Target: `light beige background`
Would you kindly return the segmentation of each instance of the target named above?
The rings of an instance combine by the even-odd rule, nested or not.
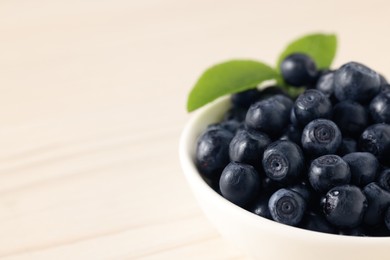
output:
[[[221,239],[199,210],[184,180],[179,167],[177,149],[180,132],[189,116],[185,111],[186,96],[199,74],[209,65],[232,58],[254,58],[273,64],[278,54],[289,40],[306,33],[315,31],[334,32],[338,34],[340,43],[335,66],[351,60],[363,62],[390,77],[390,4],[386,1],[273,1],[149,0],[145,1],[97,0],[69,0],[65,1],[33,0],[1,0],[0,6],[0,259],[220,259],[245,258],[241,253]]]

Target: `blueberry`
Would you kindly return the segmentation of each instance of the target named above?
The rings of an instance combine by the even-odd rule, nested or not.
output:
[[[383,215],[385,210],[389,207],[390,203],[390,193],[382,188],[376,183],[372,182],[364,187],[363,191],[367,199],[368,203],[368,207],[364,217],[364,223],[371,226],[379,225],[383,220]]]
[[[302,152],[298,145],[292,142],[283,140],[279,140],[270,144],[264,152],[262,162],[263,168],[267,176],[273,180],[284,183],[289,183],[293,181],[302,174],[304,167],[304,157]]]
[[[283,78],[285,82],[289,85],[298,87],[307,85],[311,83],[315,78],[318,72],[315,64],[313,60],[308,56],[304,54],[300,53],[296,53],[288,56],[283,60],[280,66],[280,70]]]
[[[366,103],[370,101],[380,90],[381,82],[379,74],[374,71],[366,66],[356,62],[349,62],[341,67],[335,72],[334,79],[335,94],[338,100],[342,101],[345,100],[351,100],[356,101],[360,103]]]
[[[350,184],[351,174],[350,169],[347,163],[340,157],[336,155],[325,155],[316,159],[312,162],[308,172],[309,178],[310,183],[314,190],[321,193],[324,193],[330,190],[331,188],[345,184]]]
[[[332,188],[325,196],[323,203],[323,211],[327,220],[333,225],[339,228],[346,228],[346,229],[358,227],[362,222],[367,206],[367,201],[366,197],[363,193],[358,187],[351,185],[343,185]]]
[[[225,113],[223,120],[226,121],[231,120],[235,120],[239,122],[243,122],[245,119],[247,111],[247,109],[237,107],[233,106]]]
[[[260,98],[261,100],[269,98],[276,95],[283,95],[287,97],[289,97],[289,94],[282,88],[278,86],[268,86],[270,87],[266,87],[261,90],[261,94]]]
[[[334,72],[332,71],[328,71],[328,72],[321,75],[318,80],[315,88],[320,91],[326,96],[330,99],[334,92]]]
[[[356,138],[361,134],[368,125],[369,121],[368,114],[365,108],[361,105],[359,103],[347,100],[348,101],[343,101],[335,105],[333,111],[333,121],[336,123],[343,135],[352,137]]]
[[[230,162],[223,171],[219,182],[220,190],[223,196],[230,201],[235,204],[242,207],[251,203],[253,199],[258,193],[260,186],[260,179],[259,175],[253,167],[249,165],[235,162]]]
[[[250,206],[249,211],[257,215],[268,219],[272,219],[272,217],[269,210],[268,204],[270,196],[259,196],[261,197],[257,198],[255,202]]]
[[[291,107],[287,107],[288,103],[285,99],[279,98],[276,96],[257,102],[251,105],[246,115],[245,123],[248,128],[263,132],[271,137],[276,137],[280,136],[285,128],[289,123],[289,119]]]
[[[302,128],[301,127],[297,119],[295,114],[294,107],[293,107],[290,112],[290,120],[291,124],[292,124],[296,127]]]
[[[385,86],[389,84],[386,78],[381,74],[379,74],[380,80],[380,82],[381,86]]]
[[[296,192],[302,196],[309,205],[310,201],[311,203],[312,197],[314,197],[313,192],[311,188],[307,183],[303,181],[303,182],[296,184],[288,188],[291,190]]]
[[[371,102],[369,107],[371,115],[375,123],[390,123],[390,91],[383,91],[373,98]]]
[[[283,188],[275,192],[270,198],[268,206],[273,220],[277,221],[277,222],[293,226],[297,226],[301,221],[305,213],[306,209],[306,202],[301,195],[291,190]]]
[[[388,230],[390,231],[390,207],[388,207],[385,211],[384,218],[385,224]]]
[[[294,105],[294,113],[297,120],[300,125],[304,126],[313,120],[319,118],[330,118],[332,114],[332,105],[330,101],[320,90],[310,89],[299,95]]]
[[[267,145],[271,143],[271,141],[268,136],[260,132],[250,131],[243,129],[237,132],[231,141],[229,147],[229,156],[232,161],[240,162],[250,164],[256,168],[260,168],[261,164],[261,159],[264,151]]]
[[[369,152],[376,156],[380,162],[386,165],[390,164],[390,160],[387,159],[390,157],[390,125],[386,124],[375,124],[368,127],[362,134],[359,141],[359,146],[362,151]]]
[[[389,192],[390,192],[390,168],[383,169],[380,173],[377,181],[379,186],[385,190]]]
[[[339,156],[343,156],[350,153],[357,152],[358,150],[358,146],[356,140],[351,138],[346,137],[344,138],[343,138],[340,146],[338,150],[337,149],[337,153]]]
[[[231,132],[223,128],[216,128],[214,129],[207,130],[200,135],[197,141],[195,163],[200,173],[209,178],[218,178],[224,168],[230,161],[229,156],[229,144],[234,135]]]
[[[266,177],[262,179],[261,184],[261,190],[262,190],[264,194],[271,194],[275,192],[277,190],[283,188],[283,185],[279,182],[273,180],[268,177]]]
[[[327,154],[334,154],[338,149],[341,143],[342,139],[341,133],[336,124],[329,120],[325,119],[316,119],[311,122],[304,128],[301,141],[303,149],[307,155],[315,158],[316,157]]]
[[[299,145],[301,144],[301,142],[302,130],[299,128],[293,125],[289,125],[287,128],[287,129],[284,134],[280,137],[280,140],[287,140],[295,143]]]
[[[362,187],[374,181],[375,181],[379,167],[379,163],[375,156],[370,153],[364,152],[354,152],[356,153],[351,153],[344,156],[343,158],[349,166],[351,171],[351,183],[357,186]]]
[[[238,129],[242,127],[242,125],[239,121],[231,119],[231,120],[222,121],[222,122],[209,125],[206,130],[209,130],[221,128],[227,130],[232,133],[234,134],[236,133]]]
[[[355,236],[366,236],[366,233],[364,229],[360,227],[356,227],[358,228],[347,229],[343,229],[339,230],[338,234],[340,235]]]
[[[327,221],[323,215],[312,212],[310,212],[305,215],[303,220],[300,226],[305,229],[320,232],[334,234],[337,232],[336,228],[335,228]]]
[[[244,91],[231,95],[231,99],[233,106],[242,108],[246,109],[250,107],[249,106],[259,100],[261,96],[261,92],[258,89],[254,88],[255,89],[251,89]]]

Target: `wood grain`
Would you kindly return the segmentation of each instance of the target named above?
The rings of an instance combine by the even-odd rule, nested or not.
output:
[[[386,1],[371,1],[369,7],[363,4],[333,1],[321,3],[305,0],[297,1],[296,5],[286,8],[287,1],[200,1],[159,0],[137,1],[108,0],[90,1],[5,0],[0,3],[0,259],[247,259],[244,255],[221,238],[199,209],[182,175],[178,160],[178,140],[182,129],[189,116],[185,111],[186,96],[197,77],[208,65],[227,59],[241,57],[258,58],[273,64],[284,43],[300,34],[321,29],[338,32],[342,42],[336,65],[353,58],[373,65],[384,72],[390,68],[390,60],[382,57],[390,45],[390,36],[384,33],[389,27],[389,21],[383,19],[389,6]],[[347,7],[353,9],[346,21],[344,14]],[[375,42],[375,49],[368,48],[370,41]],[[356,25],[364,15],[364,23]]]

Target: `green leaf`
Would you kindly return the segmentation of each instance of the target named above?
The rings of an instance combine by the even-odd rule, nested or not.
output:
[[[277,64],[277,70],[280,71],[280,65],[284,58],[293,53],[304,53],[310,56],[314,60],[316,64],[319,69],[329,68],[335,56],[337,48],[337,38],[335,34],[313,34],[307,35],[297,39],[289,44],[282,53],[279,57]]]
[[[277,73],[273,68],[261,62],[250,60],[233,60],[218,64],[206,70],[200,77],[190,93],[187,102],[187,109],[189,113],[216,99],[227,94],[235,93],[253,88],[264,81],[269,80],[276,79]]]

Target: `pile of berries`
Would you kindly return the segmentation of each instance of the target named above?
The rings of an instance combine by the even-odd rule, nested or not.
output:
[[[280,71],[287,85],[299,87],[305,86],[306,90],[294,100],[281,87],[273,86],[259,90],[255,88],[231,96],[232,107],[225,115],[221,122],[209,126],[199,137],[197,142],[195,163],[199,171],[214,190],[233,203],[260,216],[285,224],[315,231],[337,234],[361,236],[390,236],[390,87],[384,77],[373,70],[357,62],[350,62],[335,70],[318,70],[312,59],[304,54],[297,53],[289,56],[281,63]]]

